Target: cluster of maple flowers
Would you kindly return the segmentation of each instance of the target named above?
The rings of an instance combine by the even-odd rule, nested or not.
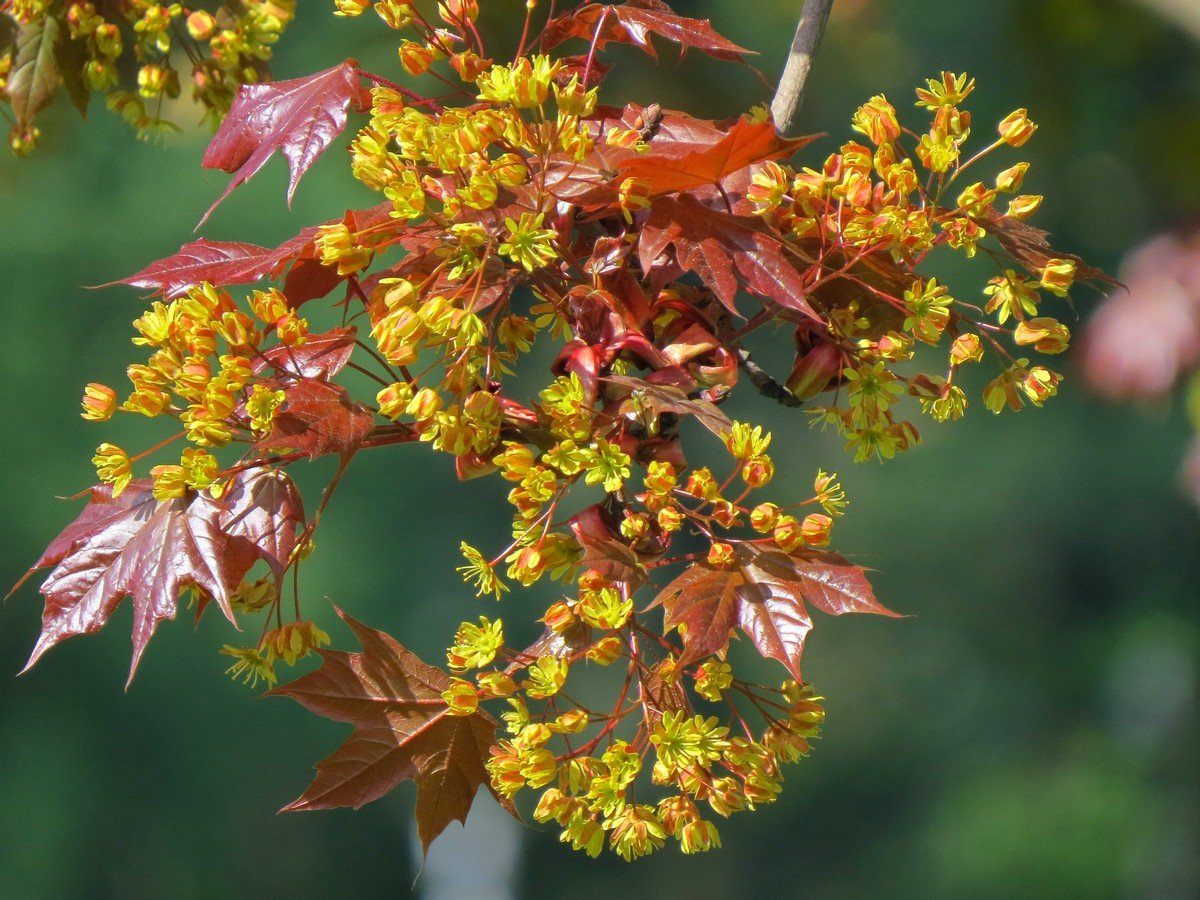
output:
[[[933,121],[922,134],[907,130],[882,95],[857,110],[852,127],[870,143],[848,142],[815,170],[782,162],[810,141],[783,137],[763,110],[720,123],[654,107],[601,105],[599,50],[612,41],[649,48],[652,33],[727,60],[746,53],[702,23],[655,3],[585,4],[532,29],[533,1],[514,60],[497,64],[485,53],[474,0],[436,3],[437,25],[406,1],[337,0],[342,16],[373,10],[400,32],[399,63],[410,75],[436,71],[456,92],[434,101],[348,62],[312,76],[242,93],[204,159],[244,183],[279,148],[298,178],[369,96],[370,118],[349,147],[354,176],[383,196],[380,205],[304,231],[278,248],[198,240],[125,281],[163,294],[134,325],[150,358],[129,368],[129,393],[89,384],[83,415],[100,421],[119,411],[177,419],[183,454],[135,480],[136,455],[101,444],[91,505],[34,567],[50,566],[42,637],[31,661],[66,636],[98,630],[126,594],[135,600],[135,664],[158,620],[174,616],[181,586],[227,613],[265,613],[260,641],[230,652],[234,677],[275,684],[277,666],[319,651],[324,665],[275,691],[356,728],[290,810],[364,804],[409,777],[418,782],[417,821],[424,844],[465,813],[483,783],[507,808],[523,789],[540,792],[534,818],[559,824],[563,841],[594,856],[606,845],[627,860],[651,853],[673,837],[687,854],[720,846],[712,819],[771,802],[780,793],[784,765],[805,756],[825,714],[799,667],[813,606],[827,613],[893,614],[876,601],[862,569],[826,548],[847,500],[835,476],[819,470],[808,498],[763,499],[776,471],[769,433],[722,411],[743,370],[762,394],[794,407],[825,394],[814,416],[842,431],[856,460],[887,457],[918,442],[917,427],[896,415],[903,396],[938,423],[961,416],[969,403],[957,371],[993,352],[1001,371],[982,393],[994,413],[1053,396],[1061,376],[1010,353],[1001,339],[1047,354],[1066,348],[1068,328],[1041,312],[1042,291],[1063,297],[1074,279],[1098,276],[1025,223],[1042,198],[1019,193],[1027,164],[1010,165],[988,182],[965,179],[990,152],[1024,144],[1036,129],[1023,110],[1006,117],[990,145],[966,158],[973,79],[945,73],[916,92]],[[452,458],[462,480],[495,473],[511,483],[512,538],[485,552],[463,542],[461,574],[481,598],[552,580],[564,585],[543,613],[544,635],[528,648],[506,646],[504,619],[471,615],[447,652],[448,673],[423,663],[391,638],[342,614],[364,647],[359,654],[322,649],[330,638],[300,614],[284,625],[279,582],[307,556],[321,512],[357,451],[397,443],[424,443]],[[999,260],[980,305],[956,299],[920,266],[937,247]],[[790,375],[778,381],[759,367],[742,342],[770,323],[792,330],[797,354]],[[341,463],[315,514],[307,519],[284,468],[329,453]],[[506,384],[538,342],[557,347],[548,382],[533,401],[511,397]],[[728,470],[688,465],[679,426],[694,417],[729,454]],[[347,322],[315,334],[297,309],[344,284]],[[733,667],[728,646],[738,632],[786,679],[763,685]],[[165,582],[136,574],[136,559],[164,537],[171,536]],[[333,378],[348,365],[378,382],[373,403],[355,399]],[[611,677],[613,703],[599,710],[581,702],[574,683]],[[911,372],[919,343],[950,347],[941,371]],[[267,277],[282,282],[236,302],[224,288]],[[587,56],[550,55],[572,37],[591,41]],[[505,702],[502,739],[486,704]],[[675,568],[674,579],[654,589],[652,572]]]
[[[90,92],[105,92],[108,108],[120,114],[144,139],[179,129],[163,114],[164,103],[181,96],[181,79],[176,57],[181,53],[187,58],[192,97],[215,127],[229,110],[239,85],[266,81],[273,46],[294,14],[295,0],[243,0],[202,3],[158,3],[147,0],[56,2],[49,0],[8,0],[0,3],[0,101],[13,111],[9,147],[20,156],[34,149],[41,133],[33,118],[52,101],[59,86],[65,86],[74,105],[86,114]],[[122,84],[126,58],[137,64],[133,83]]]

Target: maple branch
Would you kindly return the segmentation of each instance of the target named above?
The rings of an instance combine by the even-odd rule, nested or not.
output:
[[[386,87],[399,93],[412,102],[426,106],[436,113],[444,112],[444,108],[434,100],[422,96],[411,90],[404,87],[389,79],[366,70],[356,67],[355,72],[361,77],[381,86]]]
[[[1196,40],[1200,42],[1200,10],[1195,7],[1191,0],[1136,0],[1143,5],[1179,27]]]
[[[822,39],[834,0],[805,0],[785,67],[771,104],[771,112],[778,131],[783,134],[788,131],[801,104],[804,88],[818,47]]]
[[[796,397],[754,361],[747,350],[737,342],[729,344],[738,361],[739,367],[744,371],[761,394],[783,405],[790,407],[799,407],[803,405],[803,401]]]

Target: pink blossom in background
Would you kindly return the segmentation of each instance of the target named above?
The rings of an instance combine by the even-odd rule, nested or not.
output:
[[[1183,478],[1190,496],[1196,504],[1200,506],[1200,438],[1196,438],[1193,442],[1183,467]]]
[[[1115,398],[1158,398],[1166,395],[1180,376],[1186,373],[1200,361],[1200,232],[1187,237],[1161,234],[1132,252],[1122,268],[1120,278],[1129,288],[1114,295],[1103,304],[1085,330],[1083,345],[1083,368],[1088,383],[1102,395]]]

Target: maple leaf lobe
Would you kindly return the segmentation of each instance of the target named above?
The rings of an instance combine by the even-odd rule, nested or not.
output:
[[[229,620],[236,625],[229,599],[256,560],[263,559],[279,573],[295,544],[296,530],[304,517],[297,492],[285,476],[265,469],[242,474],[219,500],[205,493],[166,501],[154,500],[151,479],[134,480],[117,499],[108,485],[93,487],[88,504],[48,547],[28,572],[53,567],[40,589],[45,599],[42,632],[22,672],[28,670],[51,648],[69,637],[100,631],[127,595],[134,606],[132,661],[127,686],[132,680],[142,655],[160,621],[175,618],[181,589],[195,585],[212,597]]]
[[[602,49],[610,42],[634,44],[656,60],[658,55],[649,39],[652,34],[679,44],[683,53],[689,48],[698,49],[718,59],[740,61],[744,55],[754,53],[728,40],[714,30],[709,21],[679,16],[662,0],[632,0],[619,6],[595,4],[580,7],[548,22],[542,37],[542,48],[550,49],[573,37],[595,42],[596,49]]]
[[[828,614],[870,613],[894,617],[898,615],[877,603],[863,569],[835,553],[807,549],[790,554],[742,543],[736,547],[736,564],[721,569],[702,562],[691,565],[660,592],[653,605],[664,605],[666,630],[683,624],[685,653],[680,664],[725,651],[735,626],[743,632],[764,657],[781,662],[797,680],[801,680],[800,662],[805,643],[813,625],[805,607],[805,600]]]
[[[639,258],[644,270],[649,271],[658,257],[669,247],[673,247],[676,260],[683,269],[696,273],[730,311],[736,314],[733,299],[739,286],[817,321],[822,321],[805,299],[806,287],[803,277],[785,254],[782,241],[766,232],[758,220],[712,209],[685,195],[681,197],[663,197],[656,200],[639,236]]]
[[[343,386],[318,378],[303,378],[297,381],[282,383],[288,398],[275,414],[271,433],[256,445],[257,450],[292,450],[306,453],[311,460],[325,454],[337,453],[345,457],[352,455],[373,430],[373,414],[364,406],[351,398]]]
[[[202,161],[204,168],[215,168],[235,175],[201,220],[200,225],[234,189],[252,178],[279,149],[290,165],[287,198],[289,206],[300,179],[345,127],[350,103],[361,95],[360,77],[352,60],[306,77],[276,82],[242,85],[229,113],[207,148]]]
[[[339,749],[317,765],[317,777],[303,795],[280,811],[306,811],[347,806],[357,808],[386,794],[406,779],[416,782],[418,831],[424,850],[453,821],[464,822],[479,786],[489,784],[485,765],[498,723],[483,710],[467,716],[451,716],[441,694],[450,684],[448,675],[425,663],[385,633],[370,628],[337,609],[358,640],[362,652],[321,650],[322,667],[267,694],[291,697],[317,715],[355,725],[354,732]],[[511,803],[504,804],[515,815]]]

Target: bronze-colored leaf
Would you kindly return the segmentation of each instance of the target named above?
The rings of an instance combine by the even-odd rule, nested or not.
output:
[[[29,128],[35,115],[50,104],[62,80],[56,49],[65,36],[61,24],[54,16],[47,15],[39,21],[35,21],[21,27],[16,38],[16,51],[11,72],[7,80],[6,91],[17,120],[17,127],[23,131]]]
[[[68,637],[96,632],[103,627],[122,600],[129,595],[134,606],[133,651],[129,682],[159,621],[175,618],[180,591],[191,584],[210,594],[230,621],[235,621],[228,599],[257,558],[276,559],[288,542],[284,534],[292,521],[291,512],[278,513],[262,500],[263,478],[271,477],[261,473],[242,480],[225,499],[214,500],[206,494],[164,501],[154,500],[149,479],[131,482],[117,499],[108,485],[94,487],[89,502],[77,519],[56,538],[29,571],[54,567],[40,589],[45,598],[42,632],[24,669],[29,670],[46,651]]]
[[[727,434],[732,430],[732,422],[719,407],[709,401],[690,398],[682,388],[668,384],[654,384],[641,379],[628,376],[609,375],[604,380],[640,394],[651,402],[658,413],[669,412],[677,414],[694,416],[706,429],[719,436]]]
[[[729,310],[736,313],[733,300],[739,286],[813,319],[819,319],[806,300],[804,279],[785,253],[780,239],[768,233],[760,221],[752,217],[736,216],[704,206],[685,195],[679,198],[663,197],[656,200],[639,238],[639,257],[644,271],[650,271],[656,258],[672,245],[679,266],[698,275]]]
[[[347,365],[356,343],[357,331],[354,326],[335,328],[327,332],[311,335],[303,345],[296,347],[281,345],[266,351],[253,365],[256,373],[269,366],[280,372],[299,378],[329,380],[338,374]]]
[[[637,554],[629,545],[618,540],[605,518],[603,508],[597,504],[587,508],[571,518],[570,525],[573,535],[584,551],[581,565],[594,570],[607,580],[626,584],[631,591],[648,582],[647,573]]]
[[[678,16],[663,0],[630,0],[619,6],[596,4],[585,5],[548,22],[542,37],[542,47],[549,50],[571,37],[595,41],[596,49],[602,49],[610,42],[634,44],[656,59],[657,54],[650,40],[652,34],[679,44],[684,53],[688,48],[698,49],[716,58],[735,61],[754,54],[723,37],[713,29],[709,21]]]
[[[726,568],[717,568],[703,562],[693,564],[663,589],[653,603],[664,605],[666,629],[682,626],[685,651],[681,664],[725,651],[734,626],[742,630],[763,656],[781,662],[799,681],[801,655],[812,625],[804,600],[832,615],[857,612],[897,616],[876,601],[863,569],[830,552],[806,550],[790,554],[744,542],[736,547],[736,563]]]
[[[1031,271],[1040,272],[1051,259],[1067,259],[1076,263],[1076,277],[1082,281],[1101,281],[1113,284],[1118,283],[1100,269],[1087,265],[1082,258],[1072,254],[1056,250],[1051,246],[1048,232],[1015,218],[994,214],[981,218],[980,223],[990,233],[995,234],[1001,245],[1017,262]]]
[[[407,779],[417,784],[416,815],[419,835],[424,849],[453,821],[464,822],[479,786],[489,783],[485,765],[498,723],[483,710],[466,716],[452,716],[441,695],[451,684],[447,675],[422,661],[384,632],[373,630],[338,610],[361,644],[361,653],[321,650],[322,667],[268,693],[292,698],[317,715],[354,725],[354,732],[338,750],[317,765],[317,776],[306,792],[282,811],[301,811],[346,807],[357,808],[382,796]],[[501,801],[514,814],[512,803]]]
[[[310,226],[276,247],[268,248],[241,242],[212,241],[202,238],[184,245],[177,253],[151,263],[135,274],[98,287],[125,284],[158,292],[168,299],[180,296],[189,289],[205,282],[220,287],[253,283],[267,277],[278,278],[291,262],[292,267],[284,284],[292,307],[326,293],[342,280],[335,268],[323,267],[316,258],[315,241],[321,226]],[[392,204],[388,202],[362,210],[353,210],[325,224],[345,223],[353,230],[361,230],[388,220]],[[314,274],[311,265],[324,270],[324,274]],[[309,265],[293,278],[296,267]]]
[[[371,433],[373,426],[373,413],[364,406],[351,399],[347,391],[339,385],[317,378],[305,378],[297,382],[280,382],[288,397],[275,414],[271,433],[255,445],[258,451],[304,451],[312,460],[322,455],[336,453],[345,456],[354,452]]]
[[[666,680],[662,675],[663,663],[659,662],[645,671],[640,671],[638,675],[639,697],[647,722],[652,726],[660,720],[664,713],[689,709],[688,696],[677,674]]]
[[[360,78],[354,64],[349,61],[309,76],[278,82],[242,85],[229,113],[213,138],[203,157],[202,166],[233,173],[235,177],[201,219],[201,224],[236,187],[252,178],[278,149],[286,157],[289,167],[287,198],[289,206],[301,177],[345,127],[350,104],[361,96]]]
[[[790,139],[779,136],[772,121],[754,122],[742,117],[711,146],[680,152],[677,145],[669,152],[652,143],[653,152],[621,161],[619,177],[636,177],[647,181],[651,194],[675,193],[704,185],[715,185],[730,175],[756,163],[790,156],[815,138]]]

